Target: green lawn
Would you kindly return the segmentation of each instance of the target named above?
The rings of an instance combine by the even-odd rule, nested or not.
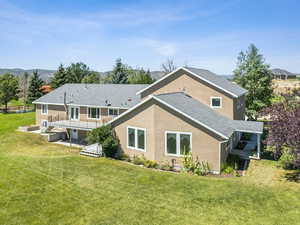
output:
[[[34,123],[34,113],[27,114],[0,114],[0,224],[48,224],[52,225],[59,224],[161,224],[222,224],[226,225],[233,224],[299,224],[300,218],[300,184],[286,181],[284,177],[285,172],[277,168],[275,162],[263,160],[251,163],[247,177],[231,178],[200,177],[156,171],[127,164],[123,162],[101,158],[97,159],[80,156],[78,150],[47,143],[38,135],[18,132],[14,130],[21,125]]]

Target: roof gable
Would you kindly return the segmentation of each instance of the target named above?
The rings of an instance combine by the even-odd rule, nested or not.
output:
[[[173,110],[203,127],[225,139],[229,139],[234,131],[248,132],[255,133],[262,133],[263,123],[259,122],[247,121],[240,121],[232,120],[216,112],[207,106],[187,95],[181,92],[173,93],[155,95],[151,95],[143,101],[111,121],[107,123],[112,124],[124,116],[138,108],[140,106],[153,99]]]
[[[160,79],[143,89],[137,92],[137,95],[142,93],[150,88],[155,86],[162,81],[169,77],[173,75],[177,72],[181,70],[188,73],[189,74],[196,77],[201,80],[211,85],[235,98],[245,94],[247,93],[247,90],[246,90],[222,77],[215,74],[207,70],[189,67],[181,67],[177,69],[166,75]]]

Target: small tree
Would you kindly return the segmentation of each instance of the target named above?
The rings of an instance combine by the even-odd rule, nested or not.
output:
[[[112,83],[117,84],[124,84],[128,83],[128,73],[126,65],[123,64],[120,58],[116,60],[116,64],[112,72],[111,73],[112,79]]]
[[[164,73],[165,74],[167,74],[175,70],[177,67],[174,62],[174,60],[169,58],[170,59],[166,59],[168,60],[161,65],[161,66]]]
[[[113,132],[111,126],[107,125],[108,126],[102,126],[98,128],[94,129],[88,133],[87,139],[88,143],[92,144],[95,143],[103,144],[103,143],[108,137],[113,136]]]
[[[53,88],[57,88],[67,83],[68,83],[68,79],[67,75],[66,70],[62,64],[61,63],[58,69],[54,74],[54,76],[52,80],[51,81],[51,87]]]
[[[41,90],[41,88],[44,82],[43,81],[40,77],[37,70],[33,71],[33,76],[31,78],[28,90],[28,94],[27,99],[28,103],[31,103],[42,96],[43,96],[43,94]]]
[[[263,110],[262,114],[270,116],[270,120],[269,124],[268,135],[265,142],[269,148],[274,152],[274,158],[279,159],[283,155],[283,160],[287,163],[294,168],[300,168],[300,101],[299,99],[300,95],[300,91],[296,90],[289,94],[282,95],[282,101],[274,104],[271,106]],[[286,164],[285,167],[289,167]]]
[[[117,139],[115,137],[112,130],[111,126],[107,125],[108,126],[102,126],[98,128],[94,129],[90,132],[88,133],[87,140],[89,144],[97,143],[101,145],[102,145],[102,149],[105,156],[107,157],[116,158],[119,147],[119,143]]]
[[[265,64],[265,61],[262,55],[258,53],[259,51],[252,43],[246,52],[241,52],[238,57],[237,69],[234,72],[234,81],[249,91],[246,97],[246,114],[249,118],[256,121],[259,111],[266,107],[271,105],[271,100],[273,92],[272,85],[272,75],[269,69],[269,65]]]
[[[19,93],[18,86],[18,81],[12,74],[6,73],[8,74],[0,75],[0,104],[6,105],[5,106],[5,112],[7,112],[8,106],[8,102],[12,100],[17,100],[18,98],[18,91]]]

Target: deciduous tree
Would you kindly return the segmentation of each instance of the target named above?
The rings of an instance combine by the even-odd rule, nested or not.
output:
[[[6,105],[5,106],[5,112],[7,112],[8,104],[9,101],[18,99],[18,93],[19,91],[18,86],[19,88],[18,80],[12,74],[6,73],[8,74],[0,75],[0,104]]]

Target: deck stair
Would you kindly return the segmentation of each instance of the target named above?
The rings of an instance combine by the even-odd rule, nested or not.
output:
[[[102,150],[102,146],[96,143],[96,144],[89,145],[84,147],[81,151],[80,154],[82,155],[94,157],[101,157],[103,153]]]

